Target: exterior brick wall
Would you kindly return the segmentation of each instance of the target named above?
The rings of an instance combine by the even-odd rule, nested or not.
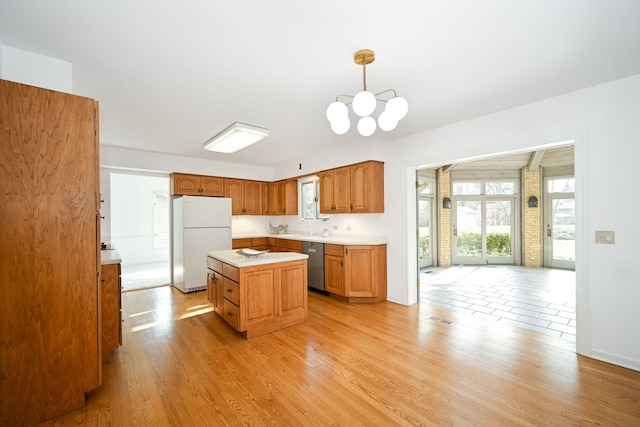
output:
[[[523,265],[527,267],[542,267],[542,244],[541,240],[542,220],[542,201],[541,172],[540,168],[530,172],[526,166],[522,171],[523,189],[523,203],[524,207],[523,220]],[[528,199],[532,196],[538,197],[538,207],[532,209],[528,205]]]
[[[451,265],[451,213],[452,209],[443,209],[443,199],[447,197],[451,198],[450,172],[443,172],[442,168],[437,170],[438,175],[439,195],[438,199],[439,225],[439,235],[440,235],[438,252],[439,256],[439,266],[447,267]]]

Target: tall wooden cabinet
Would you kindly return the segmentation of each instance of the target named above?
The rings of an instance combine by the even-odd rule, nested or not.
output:
[[[0,360],[0,425],[32,425],[84,406],[86,392],[97,388],[101,382],[100,314],[99,185],[98,104],[96,100],[0,80],[0,206]]]

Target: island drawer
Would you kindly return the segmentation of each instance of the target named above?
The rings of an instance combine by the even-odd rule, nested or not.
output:
[[[240,296],[239,287],[238,283],[232,281],[225,277],[223,277],[222,286],[223,284],[223,296],[227,299],[232,302],[236,305],[240,305]]]
[[[234,304],[225,298],[223,301],[223,316],[226,322],[229,323],[237,332],[239,329],[239,307]]]
[[[223,263],[222,268],[222,275],[236,282],[239,282],[239,270],[238,268],[225,263]]]
[[[211,257],[207,257],[207,268],[211,269],[216,272],[220,273],[221,275],[223,270],[222,267],[222,262],[218,260]]]

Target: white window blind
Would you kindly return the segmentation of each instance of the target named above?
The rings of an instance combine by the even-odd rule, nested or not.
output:
[[[154,192],[154,226],[153,245],[154,249],[169,247],[169,194],[166,192]]]

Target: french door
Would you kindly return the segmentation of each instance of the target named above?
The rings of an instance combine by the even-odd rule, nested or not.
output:
[[[545,266],[555,268],[575,269],[575,203],[574,192],[575,180],[571,177],[561,177],[546,179],[547,194],[545,203],[544,255]]]
[[[516,232],[515,197],[460,196],[455,198],[453,205],[452,220],[452,259],[454,264],[515,264],[515,240]]]
[[[433,265],[434,252],[433,248],[434,242],[433,212],[434,200],[433,196],[428,196],[420,195],[418,201],[418,267],[423,268],[428,267]]]

